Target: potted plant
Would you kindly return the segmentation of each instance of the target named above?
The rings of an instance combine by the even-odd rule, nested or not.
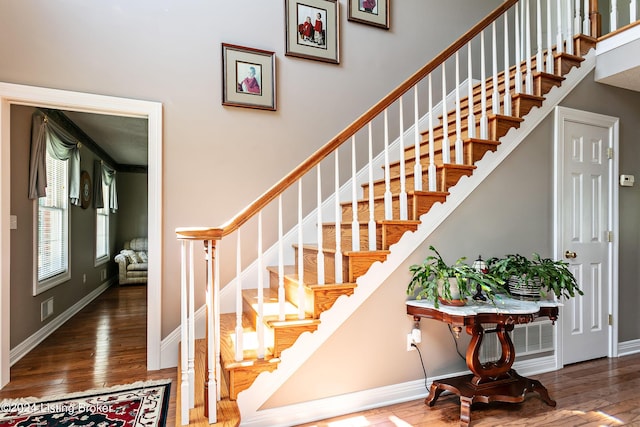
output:
[[[455,263],[450,265],[445,262],[440,254],[434,247],[430,245],[429,249],[435,254],[427,256],[421,264],[411,265],[410,270],[412,277],[407,288],[407,294],[415,296],[417,300],[424,299],[432,301],[437,309],[440,303],[447,305],[464,305],[467,298],[476,292],[478,284],[489,300],[493,301],[494,294],[501,284],[501,280],[489,274],[482,273],[464,262],[466,258],[461,256]]]
[[[550,291],[558,298],[563,296],[567,298],[573,297],[577,294],[583,295],[574,276],[568,268],[569,264],[561,260],[556,261],[550,258],[543,258],[537,253],[533,253],[531,259],[519,254],[508,254],[501,258],[494,257],[486,261],[489,273],[499,278],[507,285],[505,289],[514,297],[527,300],[538,300],[547,296]]]

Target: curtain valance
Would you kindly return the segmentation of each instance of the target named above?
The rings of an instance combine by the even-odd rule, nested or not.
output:
[[[116,170],[99,159],[94,162],[94,208],[104,208],[103,195],[103,183],[109,187],[108,207],[112,213],[117,212],[118,208],[117,192],[116,187]]]
[[[32,118],[32,127],[29,176],[29,199],[35,199],[46,196],[47,179],[46,174],[46,152],[58,160],[69,160],[69,196],[71,204],[80,206],[80,154],[79,150],[80,144],[72,135],[54,122],[49,120],[42,112],[35,112]]]

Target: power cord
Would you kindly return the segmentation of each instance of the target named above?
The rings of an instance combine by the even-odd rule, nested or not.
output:
[[[456,351],[459,356],[462,360],[466,361],[466,357],[462,355],[460,351],[458,346],[458,342],[456,338],[452,329],[451,325],[448,325],[449,330],[455,345]]]
[[[415,348],[418,352],[420,360],[424,375],[425,387],[427,389],[428,389],[427,376],[427,372],[425,366],[420,349],[418,347],[415,343],[412,343],[411,346]]]

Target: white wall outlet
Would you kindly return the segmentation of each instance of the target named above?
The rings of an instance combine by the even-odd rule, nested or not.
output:
[[[410,334],[407,334],[406,343],[406,350],[408,351],[412,351],[416,349],[411,345],[414,343],[412,333],[408,333]]]
[[[421,330],[418,328],[414,328],[412,331],[412,338],[413,342],[417,344],[421,343]]]

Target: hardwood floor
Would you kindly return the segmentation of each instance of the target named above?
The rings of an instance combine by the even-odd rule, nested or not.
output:
[[[11,368],[11,381],[0,392],[0,398],[14,398],[32,396],[41,397],[154,379],[172,379],[171,391],[167,425],[175,425],[176,378],[177,372],[175,368],[153,371],[146,371],[146,285],[129,285],[120,287],[114,285],[63,325]]]
[[[167,425],[176,425],[177,370],[173,368],[157,371],[146,372],[146,286],[111,286],[111,288],[71,319],[11,368],[11,382],[0,391],[0,398],[13,398],[31,396],[47,396],[150,379],[173,379]],[[491,403],[474,405],[472,412],[472,426],[603,426],[640,425],[640,358],[638,354],[615,359],[602,359],[570,365],[561,370],[540,375],[534,377],[542,381],[558,404],[555,408],[547,406],[532,392],[522,404]],[[455,395],[442,395],[433,408],[426,407],[422,399],[306,424],[305,427],[414,426],[459,426],[459,401]],[[224,413],[219,409],[219,426],[228,425],[220,416]]]
[[[556,408],[548,406],[533,393],[529,394],[526,400],[519,404],[495,403],[474,405],[471,414],[471,425],[475,427],[488,426],[604,426],[640,426],[640,354],[614,359],[601,359],[570,365],[561,370],[531,377],[540,380],[547,388],[551,396],[557,403]],[[408,427],[455,426],[459,425],[460,404],[456,395],[442,395],[431,409],[422,399],[302,425],[306,427],[350,427],[371,426]]]

